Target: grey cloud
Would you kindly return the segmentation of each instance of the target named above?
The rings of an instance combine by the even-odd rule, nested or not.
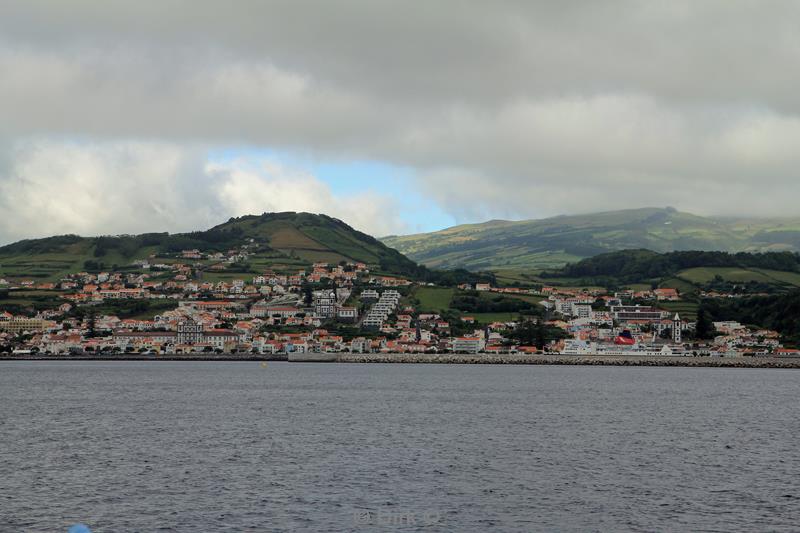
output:
[[[155,139],[177,143],[246,144],[304,149],[324,157],[377,159],[417,169],[418,185],[458,217],[530,216],[644,205],[671,205],[700,212],[774,213],[775,209],[797,212],[787,199],[800,192],[795,170],[800,162],[800,97],[796,65],[800,59],[800,4],[795,2],[713,1],[632,2],[241,2],[169,1],[157,2],[15,2],[5,5],[0,27],[0,137],[80,136],[92,139]]]
[[[676,1],[662,3],[618,2],[508,2],[470,3],[447,1],[425,3],[376,1],[346,2],[237,2],[233,4],[205,1],[121,2],[66,2],[33,0],[5,5],[0,27],[9,41],[56,50],[154,48],[153,57],[163,56],[166,50],[210,62],[227,54],[251,62],[263,61],[356,90],[362,89],[402,100],[443,103],[462,98],[496,104],[515,96],[575,92],[613,92],[619,90],[639,90],[662,97],[767,102],[795,107],[799,101],[793,87],[800,43],[796,22],[800,5],[790,1]]]

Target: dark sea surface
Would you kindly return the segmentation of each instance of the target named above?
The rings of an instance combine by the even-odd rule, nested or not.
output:
[[[299,531],[800,531],[800,371],[749,369],[545,366],[314,364],[227,362],[1,362],[0,367],[0,532],[65,532],[75,522],[87,523],[95,533],[139,531],[224,532]]]

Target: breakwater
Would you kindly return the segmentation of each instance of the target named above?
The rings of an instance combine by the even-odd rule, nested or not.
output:
[[[800,368],[800,358],[758,357],[693,357],[590,355],[530,355],[508,354],[497,355],[481,354],[413,354],[391,353],[359,354],[344,353],[308,354],[292,354],[290,358],[285,354],[148,354],[129,353],[125,354],[81,354],[59,355],[17,354],[0,356],[0,360],[87,361],[269,361],[354,363],[417,364],[497,364],[520,365],[581,365],[604,366],[658,366],[752,368]]]
[[[421,363],[444,364],[498,364],[561,365],[656,366],[756,368],[800,368],[800,358],[754,357],[685,357],[651,356],[573,355],[524,355],[508,354],[498,355],[476,354],[340,354],[337,361],[345,363]]]
[[[216,354],[204,354],[200,353],[184,354],[147,354],[131,353],[109,354],[90,354],[44,355],[40,354],[13,354],[0,356],[0,361],[8,360],[43,361],[287,361],[287,354],[232,354],[228,353]]]

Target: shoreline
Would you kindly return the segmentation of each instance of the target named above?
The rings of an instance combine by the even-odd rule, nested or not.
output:
[[[773,368],[800,369],[800,358],[756,357],[729,357],[723,358],[701,357],[597,355],[521,355],[449,354],[360,354],[340,353],[322,354],[311,353],[307,354],[292,354],[291,363],[371,363],[394,364],[478,364],[622,366],[697,367],[728,368]],[[92,355],[65,355],[61,356],[22,354],[0,357],[0,362],[5,361],[165,361],[252,362],[289,361],[287,354],[226,354],[150,355],[132,354]]]

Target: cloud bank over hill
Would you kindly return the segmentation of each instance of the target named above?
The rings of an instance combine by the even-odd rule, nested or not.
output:
[[[180,230],[262,205],[254,211],[300,209],[324,211],[375,234],[403,231],[394,198],[381,192],[379,181],[359,198],[344,198],[332,186],[293,168],[265,168],[262,161],[245,161],[226,171],[207,159],[207,151],[218,147],[249,146],[301,151],[317,158],[380,161],[414,170],[408,188],[429,196],[460,221],[496,217],[531,217],[650,205],[670,205],[701,214],[798,214],[795,199],[800,191],[800,97],[796,64],[800,59],[800,5],[793,2],[574,2],[435,3],[379,2],[296,3],[171,1],[153,3],[47,2],[34,0],[4,4],[0,25],[0,203],[14,216],[0,231],[0,241],[68,228],[87,233],[160,229]]]
[[[22,237],[70,233],[86,235],[174,231],[192,231],[213,226],[232,216],[287,210],[327,214],[348,221],[355,227],[367,232],[388,233],[397,228],[393,207],[388,200],[367,193],[344,197],[336,196],[327,185],[313,176],[296,172],[266,160],[207,163],[201,147],[188,148],[168,143],[140,142],[110,142],[85,144],[57,142],[32,142],[17,146],[5,178],[0,181],[0,207],[5,217],[0,235],[9,241]]]

